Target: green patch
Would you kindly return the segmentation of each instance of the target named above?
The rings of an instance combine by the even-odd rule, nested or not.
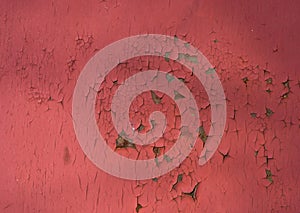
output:
[[[183,78],[178,78],[178,80],[184,83],[185,83],[185,79]]]
[[[175,34],[174,39],[175,44],[178,40],[178,38]]]
[[[273,114],[275,113],[269,108],[266,108],[266,113],[265,113],[267,117],[269,117]]]
[[[250,112],[250,114],[252,118],[257,118],[257,113],[252,112],[251,114]]]
[[[124,138],[124,136],[121,136],[121,133],[116,140],[116,149],[123,148],[135,148],[135,144],[131,142],[127,139]]]
[[[166,77],[167,81],[170,82],[174,80],[175,79],[174,76],[168,73],[167,72]]]
[[[142,124],[141,123],[137,129],[139,133],[140,132],[145,129],[145,126]]]
[[[172,161],[172,160],[168,155],[164,155],[163,157],[165,161],[166,159],[166,163],[167,161],[168,163]]]
[[[156,164],[157,167],[159,167],[159,163],[158,158],[154,158],[154,160]]]
[[[204,72],[207,74],[211,74],[215,73],[215,69],[214,68],[210,68]]]
[[[290,85],[289,84],[290,80],[288,79],[285,81],[281,83],[284,85],[285,89],[286,88],[290,89]]]
[[[179,174],[177,178],[177,183],[181,182],[183,179],[183,174]]]
[[[245,77],[242,79],[245,84],[247,85],[247,84],[249,80],[247,77]]]
[[[119,137],[124,137],[122,138],[127,137],[127,135],[123,129],[122,130],[119,135]]]
[[[175,187],[176,187],[178,183],[182,182],[183,178],[183,174],[179,174],[177,177],[176,183],[174,184],[173,184],[172,188],[175,189]]]
[[[269,78],[264,81],[268,84],[272,84],[272,78]]]
[[[157,96],[155,92],[151,90],[151,95],[152,99],[155,104],[160,104],[161,102],[161,98]]]
[[[187,48],[191,47],[190,46],[190,42],[189,44],[188,42],[183,45]]]
[[[150,120],[152,130],[156,125],[155,120]]]
[[[186,97],[184,96],[178,92],[179,91],[174,90],[174,99],[176,100],[181,99]]]
[[[273,90],[267,89],[266,92],[270,94],[272,91]]]
[[[142,205],[138,203],[136,207],[136,212],[138,213],[139,211],[142,207]]]
[[[204,144],[206,141],[208,136],[207,135],[205,131],[203,126],[200,126],[198,129],[199,136],[200,138],[203,142]]]
[[[152,178],[152,181],[157,182],[158,182],[158,178],[154,177],[156,178]]]
[[[155,155],[155,157],[159,156],[161,154],[161,150],[165,147],[158,147],[154,146],[152,150]]]
[[[197,183],[191,192],[187,193],[182,193],[184,194],[192,197],[195,202],[196,198],[196,195],[198,187],[200,183]]]
[[[198,60],[198,59],[197,55],[191,55],[182,53],[178,53],[178,60],[184,59],[186,61],[197,64],[199,63]]]
[[[273,177],[272,179],[273,175],[271,171],[271,170],[266,169],[265,171],[266,173],[266,179],[270,181],[272,184],[273,182]]]
[[[170,57],[169,59],[169,57],[171,52],[166,52],[164,57],[165,61],[169,62]]]

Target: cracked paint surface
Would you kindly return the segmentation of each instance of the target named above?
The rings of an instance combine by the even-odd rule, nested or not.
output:
[[[0,212],[291,212],[300,212],[299,170],[300,162],[299,151],[300,110],[298,104],[300,100],[299,57],[299,1],[231,1],[163,1],[159,4],[150,0],[142,4],[138,1],[90,1],[84,4],[76,1],[27,2],[5,1],[0,5],[0,85],[1,89],[0,102],[1,117],[0,122],[1,159],[0,164]],[[180,166],[167,174],[150,180],[136,181],[123,180],[109,175],[100,170],[87,159],[77,142],[72,124],[72,94],[79,74],[86,62],[100,49],[108,44],[125,37],[145,33],[155,33],[176,36],[198,47],[215,67],[206,73],[217,72],[223,85],[227,100],[227,124],[219,149],[208,163],[200,167],[198,163],[198,156],[206,140],[210,124],[210,107],[204,89],[192,77],[190,71],[170,60],[167,53],[164,57],[139,57],[120,64],[107,77],[95,105],[99,125],[102,134],[107,137],[109,146],[119,154],[134,159],[152,158],[162,155],[172,146],[172,142],[179,134],[177,125],[181,122],[174,102],[167,96],[157,91],[144,92],[131,103],[130,115],[134,128],[141,132],[149,130],[153,124],[147,122],[148,115],[155,109],[166,113],[168,124],[163,138],[148,146],[142,147],[120,138],[109,121],[109,106],[114,90],[132,73],[150,69],[160,69],[182,79],[195,95],[200,111],[199,137],[192,152]],[[172,80],[172,76],[166,75],[166,79]]]

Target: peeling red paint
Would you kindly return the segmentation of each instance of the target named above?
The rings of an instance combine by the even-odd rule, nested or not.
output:
[[[2,92],[0,96],[0,135],[1,141],[0,160],[0,212],[195,212],[300,212],[300,191],[298,186],[300,175],[299,143],[300,113],[298,105],[300,96],[299,61],[299,13],[300,5],[298,1],[231,1],[164,1],[159,4],[152,1],[90,1],[83,4],[78,1],[54,1],[50,2],[3,1],[0,8],[0,87]],[[204,146],[200,138],[191,154],[178,168],[161,177],[144,181],[129,181],[116,178],[105,173],[92,164],[84,155],[76,139],[72,123],[72,95],[77,78],[84,65],[97,51],[110,43],[122,38],[143,33],[154,33],[171,35],[187,41],[200,49],[214,66],[222,82],[227,98],[228,109],[226,130],[219,148],[211,160],[201,168],[198,164],[198,156]],[[110,98],[117,85],[132,72],[148,69],[148,65],[170,72],[187,81],[198,102],[203,129],[207,132],[209,127],[210,114],[209,103],[203,89],[178,65],[161,58],[161,60],[130,61],[131,69],[123,75],[117,70],[129,68],[125,64],[113,70],[103,85],[103,98]],[[168,114],[169,124],[165,139],[157,141],[154,147],[130,149],[118,149],[117,153],[133,158],[151,158],[166,151],[172,144],[180,118]],[[147,114],[155,107],[163,110],[173,106],[172,111],[177,112],[168,97],[157,94],[162,100],[160,104],[154,104],[150,92],[134,100],[131,110],[144,109],[139,117],[134,117],[133,121],[138,129],[141,119],[146,132],[150,125],[146,122]],[[109,117],[104,113],[99,122],[113,150],[117,137],[109,123]],[[104,111],[109,110],[109,101],[103,107]],[[151,109],[144,101],[152,102]]]

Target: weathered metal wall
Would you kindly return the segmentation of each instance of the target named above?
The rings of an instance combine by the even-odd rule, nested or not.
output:
[[[300,156],[300,110],[298,105],[300,97],[299,61],[300,1],[242,1],[236,0],[220,1],[149,1],[6,1],[0,3],[0,143],[0,212],[290,212],[300,212]],[[77,141],[72,124],[72,96],[76,81],[84,65],[100,49],[112,42],[130,36],[146,33],[153,33],[171,35],[187,41],[199,48],[214,66],[222,82],[227,99],[227,120],[226,129],[220,147],[211,160],[203,166],[198,166],[198,155],[201,151],[210,117],[210,111],[207,97],[199,85],[199,93],[200,114],[203,122],[203,130],[192,153],[178,168],[163,176],[151,180],[139,181],[124,180],[108,175],[94,165],[84,154]],[[156,156],[173,145],[166,140],[178,135],[175,123],[164,141],[160,141],[153,147],[135,149],[123,147],[124,143],[119,141],[117,153],[134,158],[139,155],[143,158]],[[165,105],[158,107],[152,102],[150,93],[143,96],[151,101],[141,104],[138,99],[132,104],[142,108],[146,116],[154,107],[164,110]],[[111,127],[110,121],[103,116],[98,123],[104,135]],[[103,98],[110,96],[116,85],[105,83]],[[117,68],[110,75],[111,79],[117,79],[121,82],[125,77],[117,74],[127,66]],[[140,65],[140,69],[158,68],[152,60],[145,58],[146,63]],[[114,150],[117,135],[107,135]],[[178,71],[177,75],[184,80],[189,80],[185,72]],[[176,72],[175,67],[168,70]]]

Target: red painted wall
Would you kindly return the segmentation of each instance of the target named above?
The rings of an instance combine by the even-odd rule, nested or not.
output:
[[[300,95],[299,62],[300,1],[242,1],[236,0],[220,1],[149,1],[9,1],[2,1],[0,8],[0,143],[0,212],[189,212],[300,212],[300,169],[299,145],[300,115],[299,103]],[[198,155],[203,147],[200,137],[191,155],[175,170],[157,179],[141,181],[123,180],[104,173],[86,158],[77,141],[72,124],[72,96],[76,81],[83,67],[96,52],[110,43],[126,37],[146,33],[174,35],[198,47],[215,67],[224,87],[228,109],[226,129],[220,147],[211,160],[203,166],[198,166]],[[202,114],[205,130],[209,121],[209,106]],[[143,156],[153,155],[152,147],[141,150]],[[126,155],[133,150],[119,149],[118,153]],[[204,93],[201,104],[206,108],[207,98]],[[100,125],[110,125],[108,121]],[[109,95],[109,88],[105,94]]]

